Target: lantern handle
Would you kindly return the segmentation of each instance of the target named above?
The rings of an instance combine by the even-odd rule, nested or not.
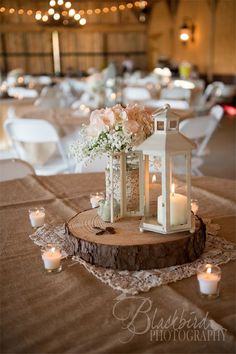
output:
[[[166,104],[156,110],[152,113],[152,117],[154,117],[160,114],[161,113],[165,112],[171,109],[171,106],[168,104]]]

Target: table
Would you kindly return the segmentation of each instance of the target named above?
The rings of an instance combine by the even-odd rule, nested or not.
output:
[[[84,267],[78,264],[72,266],[69,260],[64,262],[64,271],[56,275],[50,276],[43,274],[40,250],[27,236],[33,232],[28,220],[28,209],[33,206],[44,205],[47,213],[47,222],[54,223],[65,221],[76,212],[89,208],[89,193],[104,189],[104,174],[74,174],[43,177],[29,177],[19,180],[0,183],[1,247],[1,348],[3,353],[156,353],[233,353],[235,346],[236,331],[235,324],[236,315],[235,302],[235,260],[222,266],[221,297],[215,300],[204,300],[198,294],[196,276],[163,286],[154,288],[148,292],[124,299],[119,292],[113,290],[86,271]],[[200,204],[199,215],[211,217],[221,226],[219,235],[235,242],[235,218],[236,210],[235,181],[206,177],[195,177],[193,181],[194,198],[199,199]],[[183,337],[169,340],[163,337],[161,332],[155,337],[156,332],[150,330],[150,326],[160,326],[160,321],[182,315],[186,319],[196,316],[199,321],[207,318],[215,329],[222,325],[226,330],[225,340],[205,341],[191,340],[183,335],[187,332],[186,325],[181,332]],[[122,329],[121,319],[131,311],[136,333],[131,340],[128,328]],[[130,324],[129,329],[133,329],[131,323],[126,319],[123,326]]]

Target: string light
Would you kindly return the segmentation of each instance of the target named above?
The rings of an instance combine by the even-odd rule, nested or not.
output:
[[[81,19],[81,18],[80,14],[75,14],[74,19],[77,21]]]
[[[48,20],[48,16],[47,15],[43,15],[42,20],[43,22],[47,22]]]
[[[79,21],[79,25],[83,26],[87,23],[86,18],[82,17],[85,13],[88,15],[92,15],[94,12],[97,16],[102,13],[106,14],[110,12],[115,12],[119,10],[123,11],[126,9],[132,9],[134,6],[143,9],[148,5],[148,1],[139,1],[124,3],[116,6],[114,5],[110,7],[97,8],[94,10],[90,9],[86,10],[80,9],[82,10],[77,11],[71,7],[72,5],[71,1],[59,0],[50,0],[48,4],[52,7],[48,9],[47,14],[42,15],[42,13],[40,10],[24,9],[20,8],[20,9],[11,8],[7,9],[5,6],[0,7],[0,13],[4,13],[7,10],[9,14],[19,13],[17,14],[22,15],[25,13],[29,16],[35,14],[35,18],[37,21],[42,20],[43,22],[47,22],[49,18],[48,15],[53,16],[53,19],[57,21],[61,18],[61,15],[65,17],[68,16],[73,17],[75,21]],[[65,10],[59,12],[55,12],[54,6],[64,6]],[[70,20],[64,19],[62,24],[69,24]]]
[[[121,4],[120,6],[119,4],[119,10],[123,11],[124,9],[125,11],[125,5]]]
[[[82,26],[86,24],[86,22],[87,22],[85,18],[81,18],[79,22],[81,24],[79,25],[83,25]]]
[[[70,17],[73,17],[75,14],[75,10],[74,9],[70,9],[68,14],[69,14]]]
[[[56,5],[56,1],[55,0],[51,0],[50,2],[49,0],[49,5],[52,7]]]
[[[40,12],[36,12],[35,19],[37,20],[41,20],[42,16]]]
[[[60,18],[60,14],[59,13],[55,13],[53,16],[54,20],[59,20]]]
[[[72,3],[68,1],[65,3],[65,6],[68,10],[72,5],[70,4]]]
[[[48,11],[49,16],[50,15],[54,15],[55,11],[53,8],[50,8]]]

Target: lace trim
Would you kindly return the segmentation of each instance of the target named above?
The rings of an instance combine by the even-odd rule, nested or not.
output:
[[[236,259],[236,244],[217,236],[220,226],[216,224],[212,224],[210,219],[203,220],[207,227],[207,231],[206,246],[204,251],[200,258],[191,263],[159,269],[139,271],[122,271],[114,270],[92,265],[86,262],[78,256],[73,256],[78,247],[78,243],[77,239],[66,232],[65,225],[59,225],[55,227],[51,225],[46,225],[36,230],[36,232],[30,236],[34,243],[42,247],[49,243],[56,243],[62,248],[63,257],[72,256],[73,263],[70,265],[81,264],[98,279],[109,286],[126,294],[134,295],[140,292],[146,292],[154,287],[168,284],[195,275],[200,264],[209,263],[219,265],[227,263],[231,260]]]

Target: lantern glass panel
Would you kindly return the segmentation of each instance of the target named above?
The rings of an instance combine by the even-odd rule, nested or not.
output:
[[[140,164],[139,158],[140,154],[133,152],[126,154],[125,163],[125,184],[124,182],[125,190],[125,195],[126,211],[129,213],[134,213],[139,211],[140,209],[140,177],[139,162]]]
[[[145,174],[146,172],[145,187],[146,191],[145,192],[146,197],[145,200],[145,220],[153,224],[157,224],[157,201],[162,192],[162,179],[161,160],[161,156],[156,155],[154,156],[150,156],[146,157],[146,167]]]
[[[188,161],[187,154],[177,154],[170,156],[170,182],[169,180],[170,186],[170,227],[173,227],[182,225],[186,225],[188,221]]]

